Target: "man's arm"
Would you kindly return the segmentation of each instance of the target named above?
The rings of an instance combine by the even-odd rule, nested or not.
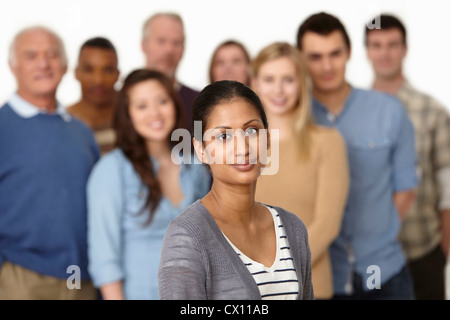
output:
[[[441,248],[446,256],[448,257],[446,258],[450,257],[449,253],[450,249],[450,210],[444,210],[440,212],[441,222],[442,239],[441,240]]]
[[[393,200],[398,212],[400,220],[403,221],[405,217],[415,198],[415,191],[413,190],[407,190],[403,191],[399,191],[395,193],[394,192]]]

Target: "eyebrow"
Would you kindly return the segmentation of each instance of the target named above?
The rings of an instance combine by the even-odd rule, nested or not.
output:
[[[243,124],[243,126],[245,126],[251,123],[252,122],[256,121],[257,122],[262,122],[258,119],[253,119],[251,120],[250,120]],[[232,129],[231,127],[223,126],[218,126],[213,129]]]

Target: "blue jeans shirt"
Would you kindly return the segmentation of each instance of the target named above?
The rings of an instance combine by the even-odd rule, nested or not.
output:
[[[397,99],[386,94],[353,88],[340,114],[336,116],[329,113],[326,108],[317,101],[313,99],[313,111],[315,119],[319,124],[337,128],[343,136],[346,142],[351,177],[349,194],[340,233],[330,248],[333,269],[334,289],[336,294],[347,294],[352,292],[351,279],[352,272],[359,274],[365,283],[371,275],[369,266],[379,267],[381,286],[401,270],[406,261],[397,237],[400,227],[399,215],[393,202],[393,196],[395,192],[414,188],[418,182],[416,171],[416,155],[414,143],[414,129],[403,106]],[[370,290],[366,285],[364,290]]]

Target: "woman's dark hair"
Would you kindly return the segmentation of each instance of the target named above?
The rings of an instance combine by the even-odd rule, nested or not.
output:
[[[113,127],[116,133],[116,144],[130,161],[144,184],[148,190],[148,195],[144,206],[141,212],[149,208],[150,210],[149,216],[147,223],[151,221],[154,213],[157,208],[162,197],[162,193],[160,185],[153,168],[153,164],[146,146],[145,140],[135,129],[131,120],[129,112],[129,89],[139,83],[150,80],[156,80],[161,84],[175,105],[176,117],[174,130],[178,128],[185,128],[184,113],[180,99],[171,82],[164,74],[154,70],[143,69],[139,69],[131,72],[125,79],[119,94],[115,115],[113,121]],[[172,148],[175,144],[175,142],[170,141],[170,136],[167,142]]]
[[[195,136],[194,138],[198,141],[203,141],[203,136],[209,116],[214,108],[219,104],[232,102],[237,100],[242,99],[250,103],[258,112],[265,128],[268,129],[268,121],[262,104],[258,96],[247,86],[238,81],[222,80],[223,81],[218,81],[208,85],[202,90],[193,102],[193,121],[201,121],[202,127],[201,136],[199,136],[199,132],[194,132]]]

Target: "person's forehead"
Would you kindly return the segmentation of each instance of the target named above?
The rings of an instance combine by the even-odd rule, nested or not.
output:
[[[23,49],[33,47],[59,47],[58,41],[54,36],[47,32],[43,30],[30,30],[19,36],[16,41],[16,46]]]
[[[117,56],[115,52],[111,49],[94,47],[86,47],[81,50],[79,60],[80,63],[91,62],[89,63],[111,64],[117,64]]]
[[[151,36],[152,34],[165,35],[175,37],[183,37],[184,35],[183,26],[180,21],[170,17],[160,16],[153,19],[149,25],[149,35]]]
[[[369,32],[367,36],[367,40],[370,41],[383,41],[383,40],[387,41],[391,41],[396,40],[401,41],[403,37],[402,33],[401,32],[398,28],[391,28],[387,29],[376,29]]]
[[[207,127],[211,128],[219,126],[227,126],[231,127],[236,126],[240,126],[246,122],[252,119],[258,119],[260,122],[261,120],[259,113],[256,107],[249,102],[242,98],[238,98],[238,99],[226,102],[223,102],[213,107],[213,108],[208,117],[207,122]]]
[[[309,31],[304,34],[302,41],[302,47],[303,51],[307,52],[311,52],[320,53],[339,49],[346,46],[345,40],[343,34],[339,30],[335,30],[327,35],[324,35]]]
[[[245,54],[241,48],[238,46],[233,44],[231,45],[227,45],[222,47],[217,51],[216,56],[217,57],[219,57],[224,58],[233,56],[233,57],[237,56],[246,58],[245,57]]]

